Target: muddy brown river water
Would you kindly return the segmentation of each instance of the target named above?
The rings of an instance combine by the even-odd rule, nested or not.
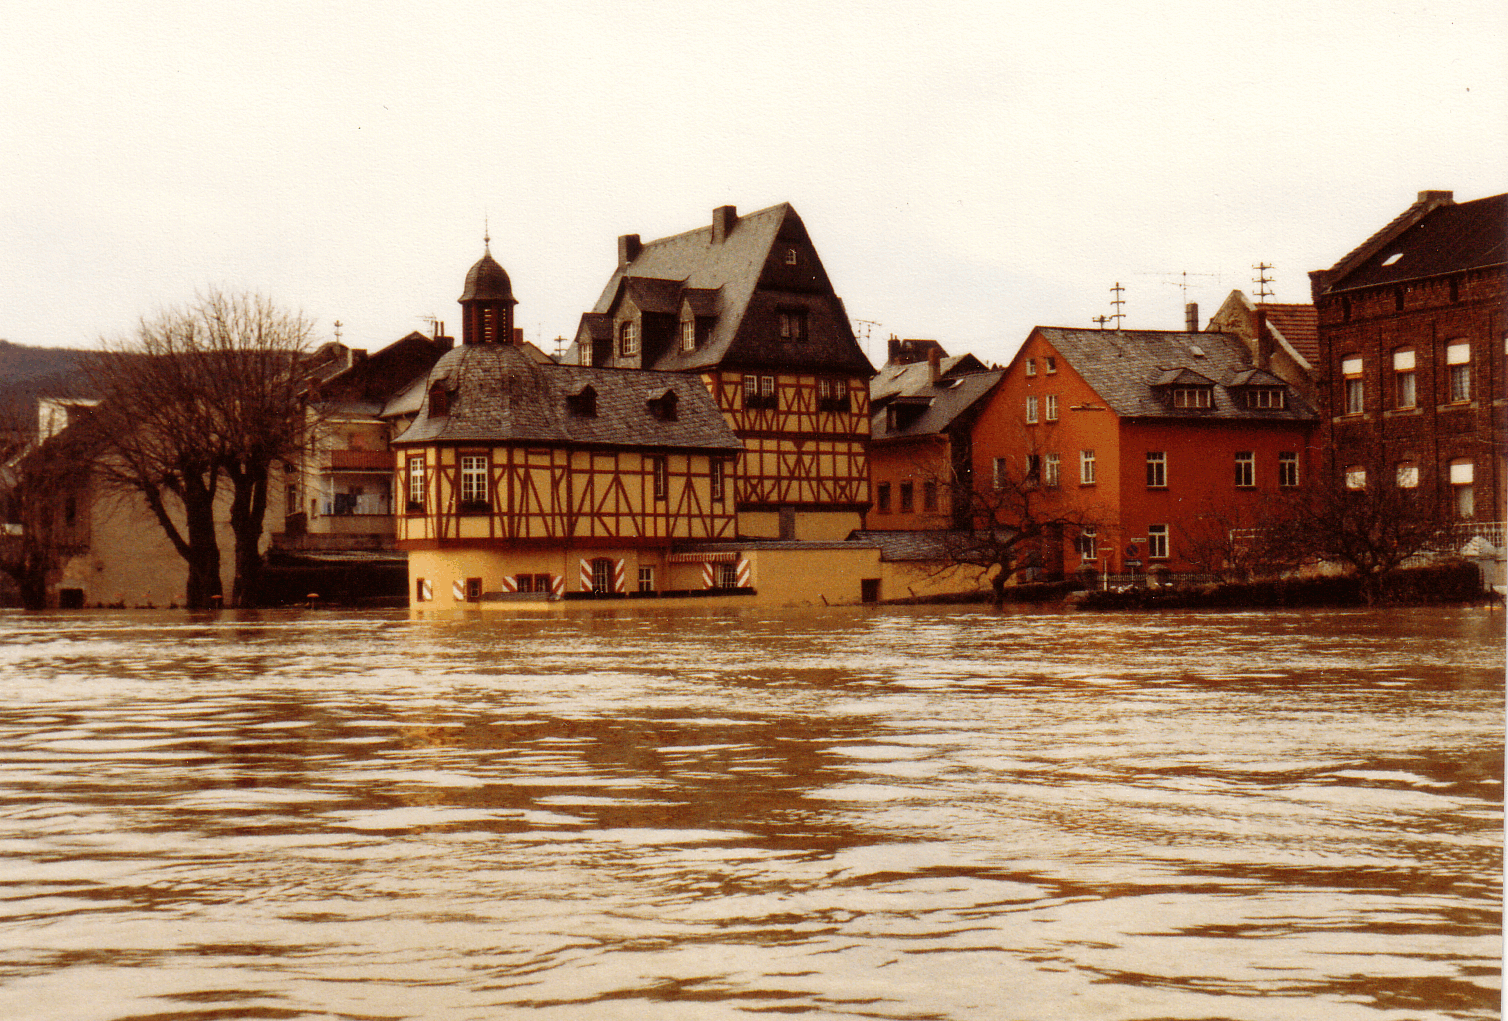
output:
[[[816,1019],[1107,1019],[1393,1021],[1500,1016],[1504,614],[1479,608],[1148,615],[1070,615],[905,609],[717,613],[587,611],[568,617],[417,620],[404,613],[0,614],[0,1019],[204,1021],[215,1019],[725,1019],[793,1015]]]

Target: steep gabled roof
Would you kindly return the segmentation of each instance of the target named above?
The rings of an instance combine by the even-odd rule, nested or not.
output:
[[[458,347],[444,355],[428,375],[421,413],[395,443],[516,441],[555,444],[735,450],[740,447],[707,390],[694,376],[649,371],[606,369],[540,362],[515,345],[482,344]],[[428,393],[439,382],[456,395],[447,415],[431,417]],[[566,400],[589,385],[596,391],[596,415],[573,414]],[[673,421],[656,417],[649,403],[669,391],[676,395],[676,416]]]
[[[715,306],[692,304],[697,315],[716,314],[709,336],[696,350],[687,352],[674,343],[649,368],[666,371],[686,371],[713,367],[802,369],[869,376],[873,370],[854,338],[841,302],[836,298],[799,216],[787,202],[733,218],[721,240],[713,224],[643,244],[610,278],[592,311],[600,315],[611,314],[626,297],[644,310],[678,312],[682,293],[718,292]],[[800,343],[781,343],[770,335],[765,321],[774,309],[765,305],[785,299],[821,321],[811,322],[808,339]],[[778,240],[800,244],[805,251],[799,269],[799,286],[785,291],[770,284],[760,288]]]
[[[1318,272],[1316,293],[1331,293],[1504,265],[1508,260],[1508,193],[1462,203],[1453,203],[1450,192],[1423,192],[1415,204],[1327,271]]]
[[[1313,420],[1317,412],[1290,386],[1287,406],[1280,409],[1252,409],[1240,406],[1227,388],[1236,385],[1237,378],[1251,369],[1249,351],[1239,338],[1227,333],[1080,329],[1038,326],[1032,331],[1053,347],[1116,414],[1124,418],[1154,417],[1159,418],[1278,420]],[[1159,398],[1155,387],[1184,377],[1185,373],[1215,382],[1210,409],[1175,409]]]

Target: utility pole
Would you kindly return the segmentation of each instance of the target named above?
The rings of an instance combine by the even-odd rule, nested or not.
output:
[[[1257,298],[1259,303],[1272,296],[1273,292],[1268,286],[1274,281],[1266,273],[1274,268],[1271,264],[1260,263],[1251,267],[1259,273],[1258,278],[1252,278],[1252,283],[1257,284],[1258,288]]]

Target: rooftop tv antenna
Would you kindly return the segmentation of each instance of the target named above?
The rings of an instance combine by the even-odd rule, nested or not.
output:
[[[854,325],[863,327],[862,331],[864,350],[867,359],[870,353],[869,342],[871,329],[881,325],[879,322],[856,319],[852,321]]]
[[[1258,278],[1252,278],[1252,282],[1258,285],[1257,299],[1261,302],[1272,296],[1273,292],[1268,285],[1274,281],[1266,273],[1274,268],[1271,264],[1260,263],[1251,267],[1259,273]]]
[[[1108,318],[1112,318],[1116,320],[1116,330],[1122,329],[1122,322],[1124,315],[1122,307],[1125,303],[1121,296],[1125,289],[1118,281],[1110,290],[1115,296],[1110,303],[1115,310]]]
[[[1103,330],[1111,317],[1102,315],[1094,317],[1092,321],[1097,325],[1099,329]]]
[[[338,319],[333,322],[335,341],[338,345],[341,341],[343,323]]]

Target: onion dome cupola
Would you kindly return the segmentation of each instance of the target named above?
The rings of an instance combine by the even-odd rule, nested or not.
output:
[[[458,300],[462,307],[463,328],[462,339],[464,345],[483,344],[511,344],[513,337],[513,306],[517,304],[511,289],[511,282],[507,273],[491,256],[489,237],[482,258],[471,267],[466,277],[464,291]]]

